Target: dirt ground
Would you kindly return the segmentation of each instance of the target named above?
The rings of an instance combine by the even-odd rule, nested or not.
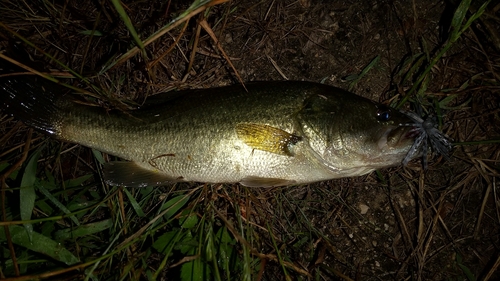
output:
[[[253,278],[264,280],[500,280],[500,199],[498,189],[500,151],[498,141],[500,134],[500,55],[498,31],[500,26],[500,5],[490,4],[484,16],[473,24],[433,67],[427,79],[420,104],[432,114],[437,104],[442,113],[442,130],[456,144],[449,160],[439,157],[429,158],[429,168],[424,171],[418,159],[408,165],[387,169],[361,177],[343,179],[297,187],[249,190],[238,186],[213,187],[215,207],[232,222],[238,221],[234,205],[244,208],[244,216],[253,227],[254,247],[262,254],[277,256],[277,248],[290,264],[285,271],[277,259],[260,257],[262,261]],[[287,1],[264,0],[260,1],[232,1],[212,7],[204,17],[243,81],[294,80],[314,81],[336,86],[383,103],[394,105],[404,97],[428,62],[443,46],[450,31],[451,19],[457,5],[449,1],[329,1],[309,0]],[[2,9],[0,22],[24,36],[47,53],[77,69],[113,96],[94,101],[102,106],[119,106],[118,100],[144,100],[147,96],[175,88],[204,88],[239,83],[237,76],[207,31],[198,25],[203,17],[195,16],[174,45],[173,41],[182,33],[182,24],[147,47],[149,58],[145,59],[138,54],[102,75],[97,74],[107,63],[133,46],[126,28],[107,2],[101,6],[91,1],[54,1],[53,6],[4,2],[3,7],[16,7],[25,12],[24,22],[18,14],[9,15],[7,9]],[[123,1],[140,34],[149,35],[188,7],[192,1]],[[15,136],[6,141],[1,137],[17,125],[16,121],[4,116],[0,128],[1,154],[20,144],[28,129],[23,126]],[[96,170],[74,160],[75,153],[60,158],[67,166],[59,172],[63,178],[80,176]],[[18,42],[9,32],[1,31],[1,47],[13,53],[12,44]],[[92,29],[98,18],[102,35],[91,40],[80,31]],[[95,165],[90,150],[78,146],[78,156],[91,166]],[[22,47],[34,61],[47,61],[37,49]],[[46,71],[63,71],[54,61],[38,65]],[[188,69],[194,38],[199,39],[192,69]],[[483,1],[473,1],[467,17],[478,9]],[[165,270],[161,278],[172,280],[172,270]],[[153,255],[149,260],[156,267],[162,259]],[[360,75],[374,59],[376,63],[366,74]],[[36,133],[32,138],[41,141],[46,136]],[[74,146],[62,143],[61,150]]]

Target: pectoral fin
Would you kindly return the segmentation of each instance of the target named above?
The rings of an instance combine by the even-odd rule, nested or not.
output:
[[[284,186],[291,185],[297,183],[293,180],[289,180],[276,178],[264,178],[252,176],[251,176],[243,178],[240,182],[240,184],[249,187],[269,187]]]
[[[247,145],[255,149],[269,152],[281,155],[293,156],[292,150],[291,152],[290,147],[301,140],[301,137],[289,133],[283,130],[267,125],[248,123],[241,123],[236,126],[236,131],[239,138]]]
[[[136,187],[157,186],[179,181],[182,179],[176,179],[169,177],[157,170],[149,170],[139,166],[136,162],[114,161],[114,162],[105,163],[103,171],[105,182],[110,185],[117,186]]]

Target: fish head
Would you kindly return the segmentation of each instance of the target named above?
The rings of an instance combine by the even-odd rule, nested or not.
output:
[[[348,176],[353,176],[367,173],[375,169],[399,165],[405,157],[415,141],[414,127],[407,125],[413,123],[407,116],[397,110],[384,105],[344,91],[336,89],[335,93],[324,93],[311,96],[304,104],[298,115],[299,125],[305,138],[314,154],[320,161],[324,165],[335,171],[352,171],[344,173]]]

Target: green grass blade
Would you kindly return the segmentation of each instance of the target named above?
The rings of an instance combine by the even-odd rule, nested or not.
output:
[[[225,280],[231,280],[231,273],[234,272],[232,267],[230,265],[231,257],[233,256],[236,242],[231,236],[228,231],[227,227],[223,227],[218,230],[216,237],[216,245],[218,245],[217,258],[218,267],[222,268],[225,273]]]
[[[100,31],[94,30],[84,30],[80,31],[81,34],[91,36],[98,36],[96,37],[104,36],[104,33]]]
[[[156,280],[158,276],[162,271],[166,265],[168,260],[171,255],[175,245],[182,239],[186,236],[188,232],[181,229],[177,229],[166,233],[159,237],[153,244],[153,248],[162,253],[166,255],[165,256],[155,272],[151,277],[150,280]]]
[[[351,90],[371,69],[377,65],[380,59],[380,55],[377,55],[361,72],[349,85],[348,89]]]
[[[198,216],[195,214],[190,214],[181,219],[180,224],[181,222],[181,227],[186,229],[190,229],[194,227],[198,224]]]
[[[491,0],[487,1],[477,10],[477,12],[472,15],[462,27],[459,34],[458,34],[460,37],[461,33],[462,33],[470,27],[470,25],[484,13]]]
[[[470,6],[471,0],[462,0],[456,10],[452,19],[450,29],[451,27],[450,33],[450,37],[451,41],[455,41],[460,35],[460,34],[462,23]]]
[[[250,254],[251,250],[248,246],[242,243],[241,248],[242,246],[241,260],[240,262],[242,267],[242,271],[241,280],[249,281],[254,279],[253,277],[252,262],[252,258]],[[239,230],[243,237],[244,238],[248,237],[252,237],[251,233],[252,229],[246,227],[241,218],[243,217],[240,210],[239,205],[235,205],[236,207],[236,212],[238,220],[237,221]]]
[[[71,179],[66,181],[65,182],[64,186],[67,188],[79,187],[80,186],[86,181],[92,177],[92,176],[93,175],[89,174],[87,175],[86,175],[79,177],[75,179]]]
[[[38,184],[36,185],[39,191],[41,192],[55,205],[64,213],[71,216],[69,216],[72,221],[77,225],[80,225],[80,223],[78,219],[77,219],[75,215],[70,215],[71,211],[63,204],[48,191],[43,185],[44,184]]]
[[[217,257],[216,259],[217,248],[215,244],[216,240],[214,233],[213,213],[210,221],[206,221],[203,219],[201,224],[205,225],[206,230],[206,234],[203,236],[199,236],[204,240],[201,246],[205,247],[204,252],[204,256],[207,266],[210,262],[212,264],[213,276],[213,280],[222,280],[218,265],[217,264]],[[207,215],[207,213],[204,214]],[[229,280],[231,279],[226,279]]]
[[[286,280],[291,280],[291,278],[282,261],[283,261],[283,257],[282,256],[281,251],[276,242],[276,240],[274,234],[272,234],[272,230],[268,222],[266,222],[266,224],[268,231],[271,235],[270,236],[272,241],[272,245],[273,245],[275,250],[278,257],[279,262]]]
[[[74,228],[69,228],[60,230],[54,233],[54,238],[58,241],[67,240],[73,238],[83,237],[97,233],[101,232],[112,227],[114,222],[110,219],[107,219],[102,221],[87,224]]]
[[[36,232],[32,232],[30,238],[24,228],[20,226],[13,225],[8,227],[10,232],[12,242],[15,244],[38,253],[48,256],[67,265],[75,264],[79,262],[78,258],[76,257],[59,243],[47,237]],[[4,228],[0,228],[0,241],[6,241],[5,231]]]
[[[403,64],[403,66],[406,66],[411,64],[411,68],[410,66],[407,71],[404,75],[402,80],[402,84],[407,83],[411,78],[416,73],[418,69],[424,61],[426,57],[424,53],[418,53],[407,59]]]
[[[181,266],[181,272],[180,276],[182,281],[198,281],[207,280],[211,275],[206,264],[202,262],[200,255],[200,251],[203,246],[202,240],[204,235],[203,231],[204,229],[202,226],[196,236],[191,237],[187,236],[185,241],[186,243],[184,254],[189,255],[192,259]]]
[[[115,8],[118,13],[124,22],[131,35],[139,48],[140,48],[144,55],[145,55],[145,47],[143,43],[139,37],[138,33],[137,33],[133,24],[121,3],[120,0],[111,0],[111,1]]]
[[[106,161],[105,161],[103,156],[101,152],[95,149],[92,149],[92,152],[94,156],[100,164],[105,164]]]
[[[123,190],[128,198],[136,214],[140,217],[144,217],[145,215],[141,207],[138,202],[137,202],[135,198],[127,189],[123,189]]]
[[[41,147],[35,151],[35,152],[30,158],[26,166],[24,173],[22,177],[20,189],[20,212],[21,220],[30,220],[33,209],[35,204],[36,196],[34,185],[37,178],[36,179],[37,162],[41,152]],[[31,239],[31,235],[33,232],[33,226],[29,223],[24,225],[28,235]]]
[[[169,31],[187,20],[194,15],[203,11],[203,7],[214,0],[197,0],[192,3],[190,7],[183,12],[177,17],[161,28],[143,41],[144,46],[146,46],[153,42],[165,34]],[[105,66],[100,72],[100,74],[104,73],[116,65],[122,63],[132,56],[137,53],[137,49],[133,48],[121,56],[117,59],[112,61],[109,65]]]
[[[163,234],[159,237],[156,240],[153,244],[152,247],[157,250],[157,251],[166,255],[170,255],[174,245],[183,237],[182,232],[179,228],[174,230],[170,231]]]
[[[175,197],[164,203],[161,208],[162,211],[168,208],[171,208],[165,213],[164,217],[167,221],[169,219],[183,207],[189,200],[190,196],[186,195],[181,195],[176,197]]]
[[[204,275],[204,268],[202,263],[201,262],[200,258],[195,258],[195,259],[183,264],[181,267],[181,274],[180,276],[182,281],[201,281],[206,280],[206,277],[211,275],[208,274]]]

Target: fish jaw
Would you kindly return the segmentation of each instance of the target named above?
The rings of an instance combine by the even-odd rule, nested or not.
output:
[[[374,152],[374,157],[366,160],[375,163],[380,163],[380,167],[387,166],[388,163],[393,163],[389,166],[393,166],[401,164],[401,163],[414,143],[415,141],[415,135],[411,133],[414,131],[412,127],[408,126],[401,125],[396,127],[388,128],[382,133],[377,143],[379,151],[378,156]]]

